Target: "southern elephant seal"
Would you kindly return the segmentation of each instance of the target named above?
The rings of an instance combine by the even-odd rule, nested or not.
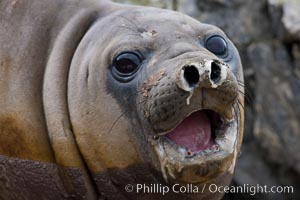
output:
[[[228,185],[232,177],[243,134],[243,74],[240,59],[236,48],[221,30],[211,25],[203,24],[181,13],[161,9],[133,6],[126,6],[104,1],[82,0],[33,0],[29,1],[15,0],[1,0],[0,5],[0,185],[0,199],[148,199],[153,197],[167,199],[179,197],[183,199],[220,199],[223,193],[212,193],[202,186],[210,184]],[[143,184],[148,187],[183,186],[191,182],[199,191],[178,193],[171,191],[162,196],[161,191],[137,191],[137,184]],[[133,192],[126,192],[129,183],[132,185]]]

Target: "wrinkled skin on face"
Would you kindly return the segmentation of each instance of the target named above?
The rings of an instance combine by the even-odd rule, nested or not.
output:
[[[0,188],[0,197],[19,199],[18,193],[28,199],[46,198],[51,199],[66,199],[72,196],[78,199],[145,199],[154,198],[172,199],[180,197],[184,199],[220,199],[223,193],[210,193],[207,188],[202,192],[191,194],[179,194],[169,193],[163,197],[159,194],[147,194],[127,193],[124,189],[127,184],[158,184],[167,185],[192,183],[201,190],[205,184],[228,185],[232,177],[243,134],[243,76],[241,62],[237,51],[231,42],[221,30],[211,25],[203,24],[181,13],[160,9],[119,5],[110,3],[78,2],[63,4],[59,1],[50,3],[47,14],[37,11],[35,15],[26,13],[28,19],[21,28],[38,27],[15,41],[8,40],[16,30],[18,18],[15,14],[11,24],[5,21],[11,13],[20,13],[23,7],[38,9],[38,4],[16,4],[17,8],[10,8],[10,1],[5,1],[0,8],[5,11],[6,17],[1,23],[8,27],[0,37],[1,44],[5,44],[0,51],[1,71],[8,69],[10,76],[1,75],[1,83],[8,82],[7,87],[1,86],[1,115],[0,143],[4,145],[15,135],[23,140],[16,139],[6,148],[1,148],[0,169],[5,172],[5,188]],[[17,172],[25,169],[31,173],[22,173],[21,178],[30,184],[19,189]],[[36,15],[40,15],[51,27],[43,27],[34,21]],[[61,20],[47,21],[57,9]],[[18,76],[27,81],[27,86],[18,80]],[[18,48],[10,46],[19,46],[19,51],[28,53],[16,54]],[[22,75],[15,73],[18,68],[22,71]],[[32,41],[32,45],[26,45],[25,41]],[[12,148],[21,149],[17,151],[7,150]]]

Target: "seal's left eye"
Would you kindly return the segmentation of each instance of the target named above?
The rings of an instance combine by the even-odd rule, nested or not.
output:
[[[216,35],[207,39],[205,43],[205,47],[210,51],[216,55],[219,56],[224,56],[227,52],[227,44],[224,38],[218,35]]]
[[[122,75],[134,74],[139,67],[142,62],[142,61],[141,57],[137,54],[132,52],[126,52],[119,54],[114,60],[113,65],[114,67],[117,71],[119,73]]]

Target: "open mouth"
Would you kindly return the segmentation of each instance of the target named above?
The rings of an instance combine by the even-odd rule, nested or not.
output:
[[[201,156],[205,155],[207,159],[211,158],[212,160],[214,156],[221,158],[216,154],[218,153],[222,154],[222,157],[232,153],[234,149],[234,145],[237,137],[237,119],[235,118],[229,121],[224,119],[222,115],[210,109],[202,109],[204,110],[199,110],[192,113],[184,119],[174,128],[170,131],[159,135],[156,139],[158,142],[158,146],[162,147],[160,149],[170,156],[175,159],[177,158],[181,160],[186,159],[197,156]]]
[[[198,170],[200,166],[213,162],[220,163],[215,165],[220,167],[217,167],[213,170],[210,168],[209,174],[211,175],[220,171],[224,170],[224,166],[230,165],[231,156],[236,157],[236,144],[238,132],[238,116],[236,116],[230,120],[225,120],[221,114],[209,109],[204,109],[195,111],[185,118],[170,131],[162,133],[155,137],[152,143],[160,161],[161,165],[161,170],[166,181],[169,176],[175,179],[176,175],[175,174],[181,173],[183,169],[192,168],[197,166]],[[195,176],[195,180],[199,181],[199,176]],[[200,177],[209,175],[202,174]],[[223,163],[229,163],[228,165]]]
[[[222,123],[220,115],[212,110],[200,110],[193,113],[186,118],[171,131],[164,136],[175,144],[188,150],[186,151],[191,154],[200,152],[204,150],[211,149],[213,146],[214,148],[218,145],[215,142],[216,133],[219,129],[221,127]]]

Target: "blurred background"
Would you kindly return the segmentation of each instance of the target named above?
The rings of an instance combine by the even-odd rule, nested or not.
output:
[[[139,5],[144,5],[175,10],[182,12],[195,18],[202,22],[215,25],[223,29],[238,48],[243,63],[247,98],[245,109],[246,113],[245,132],[242,153],[239,159],[235,175],[232,184],[237,185],[247,184],[256,186],[257,184],[271,186],[281,186],[290,185],[294,187],[294,193],[289,195],[285,194],[257,194],[253,196],[249,194],[233,194],[225,195],[224,199],[300,199],[300,0],[259,0],[253,1],[243,0],[120,0],[114,0],[118,2]]]

